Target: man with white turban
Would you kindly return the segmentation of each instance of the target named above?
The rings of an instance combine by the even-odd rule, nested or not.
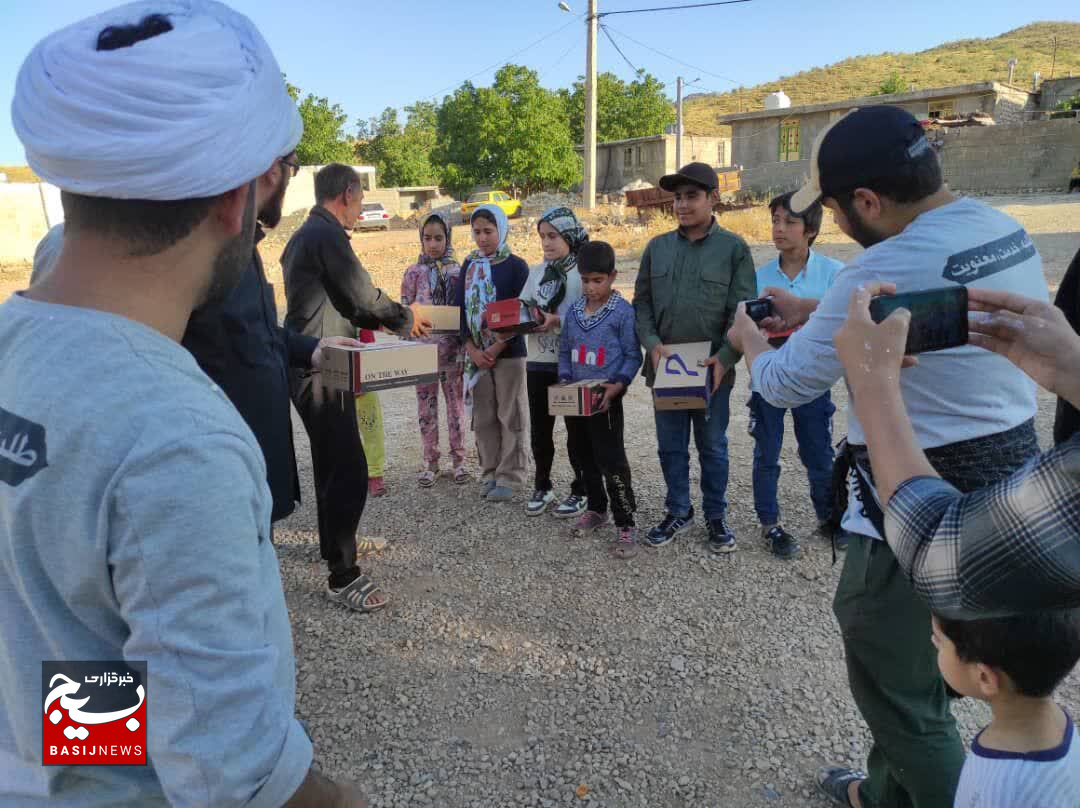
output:
[[[312,744],[294,715],[295,665],[289,622],[270,534],[271,503],[260,445],[225,396],[179,344],[192,311],[227,297],[254,249],[255,180],[295,147],[303,128],[269,47],[249,19],[208,0],[161,0],[126,5],[60,30],[35,45],[18,74],[11,116],[33,170],[61,188],[65,217],[64,245],[50,273],[0,306],[0,669],[0,803],[24,805],[364,806],[355,788],[330,782],[312,770]],[[45,696],[65,674],[44,675],[76,660],[116,661],[134,674],[134,685],[106,693],[77,674],[60,701]],[[146,745],[108,746],[109,712],[102,705],[130,698],[121,715],[143,715],[111,729]],[[143,765],[100,766],[121,748],[144,756]]]

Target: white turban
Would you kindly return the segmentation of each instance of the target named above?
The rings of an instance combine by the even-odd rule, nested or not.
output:
[[[208,0],[146,0],[121,6],[53,33],[35,46],[19,70],[12,110],[13,126],[24,145],[28,164],[39,176],[65,190],[85,195],[124,199],[175,200],[214,196],[250,183],[298,145],[304,126],[271,50],[251,20],[222,4]],[[164,15],[174,29],[116,50],[97,50],[98,36],[105,27],[134,25],[150,14]]]

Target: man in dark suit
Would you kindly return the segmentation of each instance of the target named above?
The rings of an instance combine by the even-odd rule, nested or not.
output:
[[[286,328],[308,337],[323,340],[354,335],[357,328],[387,328],[403,336],[424,336],[431,324],[414,315],[414,310],[393,300],[375,286],[350,245],[349,235],[362,209],[363,193],[359,175],[347,165],[329,164],[315,175],[316,206],[288,243],[281,258],[287,299]],[[357,529],[366,502],[368,478],[367,463],[358,430],[353,399],[341,393],[326,389],[315,376],[293,369],[290,380],[293,400],[305,424],[311,445],[322,557],[327,561],[330,573],[327,588],[329,598],[359,612],[371,612],[386,606],[386,598],[357,566]]]

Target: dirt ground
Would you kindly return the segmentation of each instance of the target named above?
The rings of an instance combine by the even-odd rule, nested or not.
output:
[[[810,535],[815,525],[804,476],[790,431],[784,448],[781,499],[786,526],[804,541],[804,556],[789,563],[772,558],[760,538],[752,506],[746,375],[741,367],[731,402],[729,503],[740,550],[727,558],[712,558],[703,548],[701,523],[662,551],[645,551],[627,563],[609,559],[603,550],[607,535],[575,536],[564,522],[524,516],[523,497],[505,506],[482,503],[475,485],[457,486],[443,477],[432,490],[418,490],[414,477],[422,462],[413,390],[381,393],[387,448],[387,497],[369,502],[361,530],[391,539],[392,547],[364,567],[393,598],[385,613],[363,618],[327,602],[321,591],[326,578],[319,556],[308,441],[298,418],[293,419],[304,502],[275,532],[297,649],[299,710],[315,741],[317,761],[329,775],[358,780],[376,806],[661,806],[665,808],[824,805],[811,791],[815,767],[834,760],[862,766],[871,739],[848,693],[840,639],[830,606],[841,564],[833,566],[829,547]],[[1043,256],[1047,278],[1055,288],[1080,242],[1080,195],[991,199],[1026,226]],[[626,441],[640,507],[637,523],[646,529],[662,517],[663,493],[651,407],[643,384],[634,384],[626,400]],[[390,292],[417,249],[410,232],[358,235],[353,242],[364,263]],[[603,226],[624,238],[618,248],[627,283],[648,231]],[[969,699],[954,705],[965,742],[989,719],[986,707]],[[820,251],[845,260],[860,249],[833,231],[823,234]],[[1058,694],[1062,704],[1080,716],[1080,675],[1074,674]],[[1043,394],[1037,423],[1043,445],[1049,444],[1054,402]],[[25,284],[26,268],[0,273],[0,299]],[[842,384],[835,389],[837,436],[846,430],[846,402]],[[568,466],[561,446],[554,465],[558,494],[566,493]],[[273,267],[285,233],[267,239],[266,264]],[[771,257],[772,247],[754,243],[755,262]],[[698,487],[696,459],[691,462],[693,491]]]

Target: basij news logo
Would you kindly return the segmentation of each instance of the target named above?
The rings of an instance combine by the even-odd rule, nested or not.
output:
[[[43,738],[43,765],[143,765],[147,764],[146,743],[147,708],[146,703],[147,663],[84,661],[66,662],[42,661]]]

